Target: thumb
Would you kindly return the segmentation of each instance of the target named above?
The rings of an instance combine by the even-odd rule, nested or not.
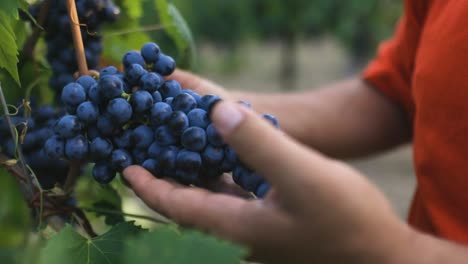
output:
[[[239,157],[243,162],[266,178],[280,193],[288,193],[292,191],[296,192],[305,188],[306,183],[311,181],[311,175],[318,173],[325,173],[324,165],[330,161],[323,156],[304,147],[270,124],[253,111],[235,103],[223,101],[214,106],[211,117],[214,125],[227,143],[235,150]],[[316,166],[313,164],[321,165],[323,166]],[[304,191],[310,192],[310,189]]]

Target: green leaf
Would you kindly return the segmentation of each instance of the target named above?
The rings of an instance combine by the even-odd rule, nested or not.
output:
[[[105,201],[100,201],[93,204],[93,209],[97,216],[104,216],[105,218],[105,224],[108,225],[114,225],[125,221],[125,219],[123,215],[117,214],[122,211],[121,205],[117,206],[109,202]],[[108,213],[108,211],[115,212],[117,212],[117,213]]]
[[[126,14],[132,19],[137,19],[141,17],[143,12],[142,1],[128,0],[123,0],[122,3],[122,4],[126,11]]]
[[[179,55],[178,62],[178,66],[185,68],[189,68],[194,65],[195,59],[195,43],[191,32],[186,22],[183,18],[179,11],[173,4],[169,3],[165,0],[155,0],[155,6],[158,12],[160,17],[161,23],[167,33],[175,43],[177,47]]]
[[[40,264],[87,264],[91,263],[95,264],[106,263],[104,264],[115,263],[121,263],[123,250],[128,238],[140,233],[143,229],[134,225],[133,222],[125,222],[112,227],[107,233],[92,239],[85,238],[74,230],[69,224],[59,233],[50,239],[46,246],[41,252]]]
[[[4,169],[0,169],[0,244],[0,248],[16,246],[24,241],[24,237],[28,235],[30,226],[30,213],[17,184],[12,176]]]
[[[0,64],[0,68],[5,68],[17,83],[20,84],[18,71],[17,67],[18,59],[18,49],[16,41],[15,33],[13,27],[16,22],[15,19],[7,15],[2,11],[0,11]]]
[[[7,14],[13,18],[18,19],[19,15],[18,14],[18,8],[22,7],[23,6],[25,1],[15,0],[1,0],[0,3],[0,11],[5,12],[3,13]]]
[[[168,226],[157,228],[154,232],[144,234],[129,243],[124,256],[125,263],[140,264],[147,264],[149,259],[153,263],[190,264],[202,263],[205,264],[219,264],[240,263],[246,255],[247,251],[242,247],[226,242],[217,239],[211,236],[206,235],[197,231],[184,231],[180,233]]]

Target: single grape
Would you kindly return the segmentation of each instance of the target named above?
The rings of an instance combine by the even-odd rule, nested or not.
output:
[[[118,127],[117,127],[115,123],[109,115],[105,114],[98,117],[97,123],[96,125],[100,135],[108,137],[114,135]]]
[[[178,94],[180,95],[175,96],[171,104],[174,111],[181,111],[187,114],[189,112],[197,107],[197,103],[195,99],[190,94],[184,93]]]
[[[115,98],[117,99],[112,99],[109,103],[107,107],[107,111],[112,119],[119,124],[123,124],[129,121],[132,116],[133,113],[131,105],[124,99],[122,98]]]
[[[102,77],[101,77],[98,83],[99,91],[100,96],[105,99],[108,100],[120,97],[124,90],[124,86],[123,82],[120,78],[115,75],[107,75]]]
[[[161,170],[158,161],[155,159],[151,158],[144,161],[141,166],[147,170],[152,174],[155,176],[156,176],[160,175]]]
[[[131,104],[135,113],[143,113],[151,109],[153,105],[153,99],[152,95],[148,92],[144,90],[139,90],[132,94],[130,101]]]
[[[108,139],[100,137],[96,137],[90,144],[89,149],[89,153],[91,158],[95,161],[104,159],[110,156],[112,152],[113,148],[112,144]]]
[[[172,113],[172,109],[171,106],[163,102],[158,102],[153,105],[153,106],[151,110],[151,120],[153,125],[158,126],[162,125],[163,124],[169,119]]]
[[[160,49],[158,45],[152,42],[147,42],[149,43],[144,44],[142,48],[141,49],[141,54],[145,61],[150,64],[151,63],[155,63],[159,58],[160,53]]]
[[[82,75],[84,76],[80,76],[76,81],[76,83],[80,84],[84,89],[85,93],[88,93],[89,89],[94,85],[97,84],[96,80],[90,76],[88,75]]]
[[[178,152],[176,160],[176,165],[177,169],[178,169],[189,172],[198,172],[200,168],[202,165],[202,159],[199,153],[183,149],[179,152]]]
[[[91,102],[87,101],[80,104],[77,109],[77,113],[76,114],[79,120],[85,123],[91,124],[97,121],[99,115],[99,111],[97,107]]]
[[[177,155],[179,151],[180,150],[176,147],[174,146],[170,146],[163,149],[157,159],[161,167],[166,175],[161,175],[164,176],[169,176],[175,172]]]
[[[138,64],[143,67],[145,67],[145,62],[142,56],[136,51],[128,51],[123,57],[122,61],[124,68],[128,68],[129,67],[133,64]]]
[[[180,94],[181,94],[182,90],[180,83],[175,80],[169,80],[164,82],[159,91],[161,94],[163,99],[167,98],[168,97],[174,97]]]
[[[176,112],[173,112],[169,119],[167,126],[168,126],[172,134],[176,136],[180,136],[183,132],[183,131],[189,127],[189,121],[187,117],[183,112],[179,111],[174,111]]]
[[[204,164],[216,165],[221,163],[224,157],[224,150],[223,148],[215,147],[209,144],[208,144],[203,151],[201,155],[203,160]]]
[[[112,152],[111,157],[111,163],[114,169],[115,169],[120,172],[122,171],[133,164],[133,161],[131,155],[126,150],[122,149],[117,149]]]
[[[159,91],[156,91],[152,93],[153,101],[155,103],[164,101],[163,100],[161,94],[160,95]]]
[[[196,100],[198,106],[200,104],[202,96],[200,95],[194,91],[190,89],[185,88],[181,91],[184,93],[186,93],[190,95]]]
[[[72,115],[65,115],[59,120],[55,126],[54,130],[57,134],[63,138],[70,138],[76,136],[80,133],[82,129],[82,125],[81,123],[76,116]]]
[[[168,76],[172,74],[174,71],[176,67],[175,61],[169,56],[168,56],[164,54],[160,53],[159,59],[157,61],[154,65],[153,68],[154,71],[164,76]]]
[[[222,99],[218,96],[210,94],[207,95],[204,95],[201,99],[199,104],[199,108],[201,108],[209,113],[214,105]]]
[[[116,171],[110,166],[109,166],[107,162],[100,162],[95,164],[92,170],[92,175],[93,177],[98,183],[103,184],[107,184],[111,182],[115,177],[116,175]]]
[[[135,148],[131,150],[132,158],[134,164],[138,164],[140,165],[148,158],[148,154],[147,154],[146,150],[138,149],[139,148]]]
[[[181,142],[184,147],[189,150],[196,151],[201,151],[205,147],[207,142],[207,138],[205,130],[201,128],[197,127],[190,127],[184,131],[181,137]]]
[[[132,145],[139,149],[145,149],[145,150],[153,143],[154,135],[153,130],[149,127],[145,125],[141,125],[136,128],[133,131],[131,138]]]
[[[44,147],[45,153],[49,158],[54,159],[59,159],[65,156],[65,141],[58,136],[52,136],[45,142]]]
[[[65,155],[68,159],[73,160],[81,160],[87,158],[87,157],[89,150],[89,144],[86,138],[82,135],[78,135],[78,136],[71,138],[67,139],[65,145]]]
[[[146,72],[140,79],[140,85],[142,89],[148,91],[148,92],[153,93],[159,90],[163,84],[164,82],[164,78],[160,75],[156,73],[152,72]]]
[[[264,198],[267,194],[269,191],[271,187],[269,183],[263,182],[265,183],[260,184],[255,192],[254,192],[256,196],[260,198]]]
[[[159,144],[163,146],[175,145],[176,144],[178,140],[177,139],[171,132],[171,131],[168,126],[164,125],[157,128],[154,135],[155,135],[155,141]]]
[[[156,159],[164,148],[165,147],[156,142],[153,142],[150,146],[147,151],[150,158]]]
[[[128,129],[124,130],[117,135],[113,137],[113,141],[115,145],[119,148],[124,149],[128,148],[132,146],[131,139],[133,132],[133,130],[131,129]]]
[[[63,103],[68,106],[75,107],[86,100],[86,94],[85,90],[80,84],[76,83],[69,83],[64,87],[62,91],[61,98]]]
[[[118,69],[114,66],[110,66],[103,68],[100,72],[100,78],[101,78],[108,75],[116,75],[120,73]]]
[[[141,65],[137,64],[132,64],[126,68],[125,76],[125,80],[128,85],[133,86],[138,85],[142,76],[146,74],[147,72]]]
[[[193,127],[198,127],[203,128],[205,129],[210,123],[210,121],[207,113],[205,110],[198,108],[194,108],[196,109],[191,110],[187,115],[189,121],[189,125]]]

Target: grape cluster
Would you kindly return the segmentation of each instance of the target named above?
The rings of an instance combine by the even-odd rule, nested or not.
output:
[[[60,96],[68,114],[59,119],[55,125],[55,134],[46,141],[44,149],[48,157],[52,159],[64,158],[68,160],[90,161],[94,163],[92,174],[96,181],[103,184],[111,182],[118,172],[133,164],[141,165],[156,176],[170,177],[182,183],[197,185],[204,179],[215,179],[226,172],[233,172],[234,181],[246,190],[260,197],[264,196],[270,186],[260,176],[241,163],[232,149],[224,142],[211,122],[209,116],[210,110],[221,98],[215,95],[200,95],[189,89],[183,89],[176,80],[165,80],[164,76],[170,75],[175,70],[175,62],[170,56],[164,55],[156,43],[147,43],[142,47],[140,52],[134,51],[127,52],[122,59],[124,73],[112,66],[102,69],[98,81],[88,76],[83,76],[65,86]],[[271,115],[264,116],[277,125],[277,120]]]
[[[61,113],[49,105],[39,106],[32,104],[32,112],[34,114],[30,117],[25,117],[23,108],[14,116],[10,117],[18,132],[18,139],[13,139],[5,117],[0,117],[0,145],[2,149],[2,153],[13,159],[16,155],[16,147],[20,147],[24,155],[25,161],[35,173],[41,185],[45,189],[49,189],[53,188],[55,184],[64,182],[69,168],[69,162],[65,160],[52,159],[46,155],[43,146],[47,139],[54,135],[53,127]]]
[[[73,74],[76,72],[77,64],[72,35],[70,27],[70,20],[66,5],[66,1],[60,0],[50,0],[49,8],[44,26],[45,30],[45,39],[47,43],[47,59],[53,71],[53,75],[50,79],[50,87],[56,91],[56,95],[60,96],[62,88],[68,83],[74,81]],[[104,22],[115,22],[119,15],[120,9],[110,0],[76,0],[76,6],[80,24],[82,24],[81,31],[84,45],[87,64],[90,69],[97,69],[101,52],[102,52],[101,38],[98,34]],[[37,19],[40,10],[45,1],[30,6],[30,13]]]

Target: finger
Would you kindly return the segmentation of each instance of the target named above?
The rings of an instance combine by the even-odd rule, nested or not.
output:
[[[215,94],[225,99],[229,98],[228,97],[228,93],[220,86],[208,80],[196,75],[189,72],[178,69],[176,69],[173,74],[167,77],[167,79],[175,79],[181,84],[183,88],[187,89],[191,89],[193,90],[201,95],[210,94]]]
[[[277,214],[269,207],[258,206],[260,201],[249,201],[231,196],[216,194],[197,188],[185,187],[180,187],[172,184],[166,181],[155,178],[147,171],[138,166],[131,166],[124,170],[123,175],[137,195],[150,207],[155,210],[182,224],[187,225],[194,226],[236,241],[250,243],[259,239],[257,235],[261,234],[265,236],[271,232],[271,225],[288,221],[284,216]]]
[[[312,175],[326,175],[328,166],[329,160],[320,154],[311,151],[296,142],[264,120],[257,114],[246,108],[230,102],[221,102],[214,106],[212,117],[213,123],[227,143],[235,150],[239,157],[243,162],[266,178],[280,193],[289,193],[293,194],[297,191],[302,190],[310,192],[310,189],[305,188],[305,183],[310,182]]]
[[[201,185],[202,187],[212,191],[215,192],[232,195],[243,198],[247,199],[252,198],[254,198],[253,194],[248,192],[247,192],[234,182],[231,175],[227,174],[224,174],[216,180],[208,179],[205,181],[203,181]]]

